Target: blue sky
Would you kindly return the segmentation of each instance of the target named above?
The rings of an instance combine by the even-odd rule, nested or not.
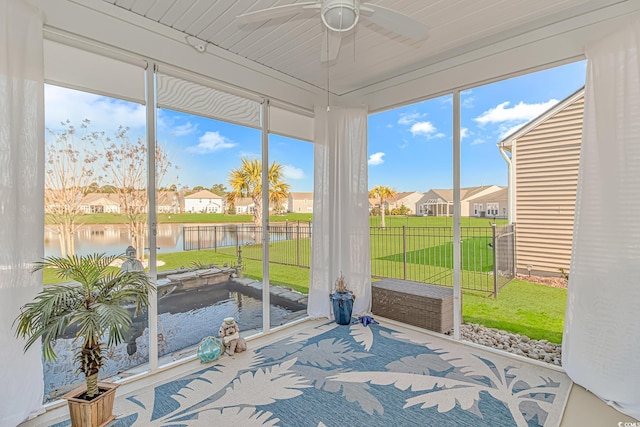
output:
[[[583,61],[463,91],[461,95],[461,126],[462,130],[461,165],[461,183],[463,187],[490,184],[507,185],[506,165],[496,146],[497,142],[575,91],[584,84],[586,63]],[[431,188],[452,188],[452,96],[445,96],[369,116],[369,188],[378,185],[389,185],[397,191],[427,191]],[[260,158],[261,138],[258,130],[168,110],[158,110],[158,140],[168,151],[172,162],[180,169],[164,178],[162,185],[197,186],[209,187],[218,183],[226,184],[229,170],[238,166],[241,157]],[[144,137],[145,115],[144,106],[128,102],[48,85],[45,90],[45,104],[46,127],[57,130],[60,122],[68,119],[78,127],[82,119],[91,119],[91,130],[113,133],[119,125],[130,126],[130,137]],[[293,191],[313,191],[313,144],[275,135],[271,135],[269,142],[269,160],[283,164],[286,179]]]
[[[586,65],[583,61],[467,90],[461,93],[461,183],[462,187],[492,184],[507,185],[507,171],[506,164],[495,144],[584,85]],[[431,188],[452,188],[452,97],[450,95],[369,116],[369,187],[387,184],[398,191],[427,191]]]

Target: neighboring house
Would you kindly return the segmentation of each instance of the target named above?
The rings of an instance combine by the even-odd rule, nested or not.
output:
[[[255,208],[255,204],[252,198],[237,198],[234,203],[235,207],[236,214],[253,214]]]
[[[120,213],[121,211],[120,201],[118,195],[111,193],[88,193],[81,199],[80,208],[83,212],[88,214],[101,213]]]
[[[178,193],[173,191],[160,191],[157,195],[156,205],[158,213],[180,213],[180,203]]]
[[[421,199],[417,201],[417,214],[427,216],[453,216],[453,189],[432,189],[423,195]],[[481,186],[460,188],[461,210],[461,216],[466,217],[471,216],[469,201],[475,198],[492,194],[501,190],[503,188],[496,185],[490,185],[486,186]]]
[[[196,213],[224,213],[224,201],[222,197],[207,190],[202,190],[195,193],[185,196],[184,200],[185,206],[185,212]]]
[[[570,263],[580,148],[581,143],[584,103],[584,88],[582,88],[499,143],[499,149],[508,157],[510,190],[509,205],[510,210],[509,221],[517,224],[517,268],[519,272],[547,275],[559,274],[561,268],[568,272]]]
[[[46,188],[45,191],[45,207],[44,205],[45,214],[51,214],[58,213],[61,211],[65,211],[65,207],[67,210],[69,205],[66,201],[67,197],[72,197],[71,195],[64,192],[60,190],[55,190]],[[81,201],[82,197],[81,193],[79,189],[73,198]]]
[[[284,213],[289,212],[289,200],[287,199],[283,201],[282,202],[278,210],[278,213]],[[273,206],[270,205],[269,210],[271,211],[274,209]]]
[[[403,205],[409,209],[408,214],[415,215],[418,210],[418,202],[423,198],[424,194],[417,192],[403,192],[395,194],[396,196],[384,200],[389,210],[399,208]],[[378,203],[379,205],[379,198]]]
[[[470,198],[466,202],[469,208],[469,216],[476,217],[507,218],[508,204],[508,187],[504,187],[499,190],[485,195]]]
[[[313,212],[313,192],[290,192],[288,200],[288,212],[305,213],[309,213]]]

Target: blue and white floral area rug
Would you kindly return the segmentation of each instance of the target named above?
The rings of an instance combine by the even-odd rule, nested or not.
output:
[[[342,326],[331,323],[304,330],[273,344],[221,359],[186,377],[117,398],[114,412],[119,417],[109,426],[278,426],[309,427],[356,426],[558,426],[572,385],[570,379],[561,372],[383,322],[365,327],[361,324]]]

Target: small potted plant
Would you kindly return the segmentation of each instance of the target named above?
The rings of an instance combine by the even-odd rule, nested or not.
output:
[[[64,396],[68,402],[72,426],[101,426],[113,419],[112,410],[117,384],[98,381],[98,372],[105,362],[104,346],[117,345],[125,341],[126,334],[131,325],[133,314],[124,305],[134,305],[136,314],[148,306],[150,292],[156,291],[149,276],[143,271],[119,271],[110,266],[117,260],[125,261],[125,256],[107,256],[103,253],[84,256],[48,257],[34,265],[33,272],[48,268],[53,268],[60,279],[76,282],[46,286],[33,300],[22,307],[20,315],[15,320],[17,337],[27,338],[25,351],[42,338],[44,360],[56,360],[52,344],[71,326],[77,327],[75,341],[77,345],[75,359],[78,365],[78,371],[84,373],[86,384]]]
[[[353,303],[355,299],[355,296],[352,291],[348,290],[346,280],[341,272],[341,274],[335,282],[334,292],[330,295],[334,316],[336,323],[343,325],[347,325],[351,323],[352,312],[353,308]]]

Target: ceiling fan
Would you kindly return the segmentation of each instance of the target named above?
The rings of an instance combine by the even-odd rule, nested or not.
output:
[[[359,0],[318,0],[311,2],[303,2],[278,6],[246,13],[238,16],[238,22],[242,25],[263,22],[273,19],[285,17],[295,17],[309,11],[315,12],[319,11],[324,31],[321,54],[321,62],[333,61],[337,59],[343,34],[355,28],[360,19],[367,20],[402,36],[416,40],[421,40],[427,37],[428,29],[426,25],[402,13],[374,4],[363,2]]]

